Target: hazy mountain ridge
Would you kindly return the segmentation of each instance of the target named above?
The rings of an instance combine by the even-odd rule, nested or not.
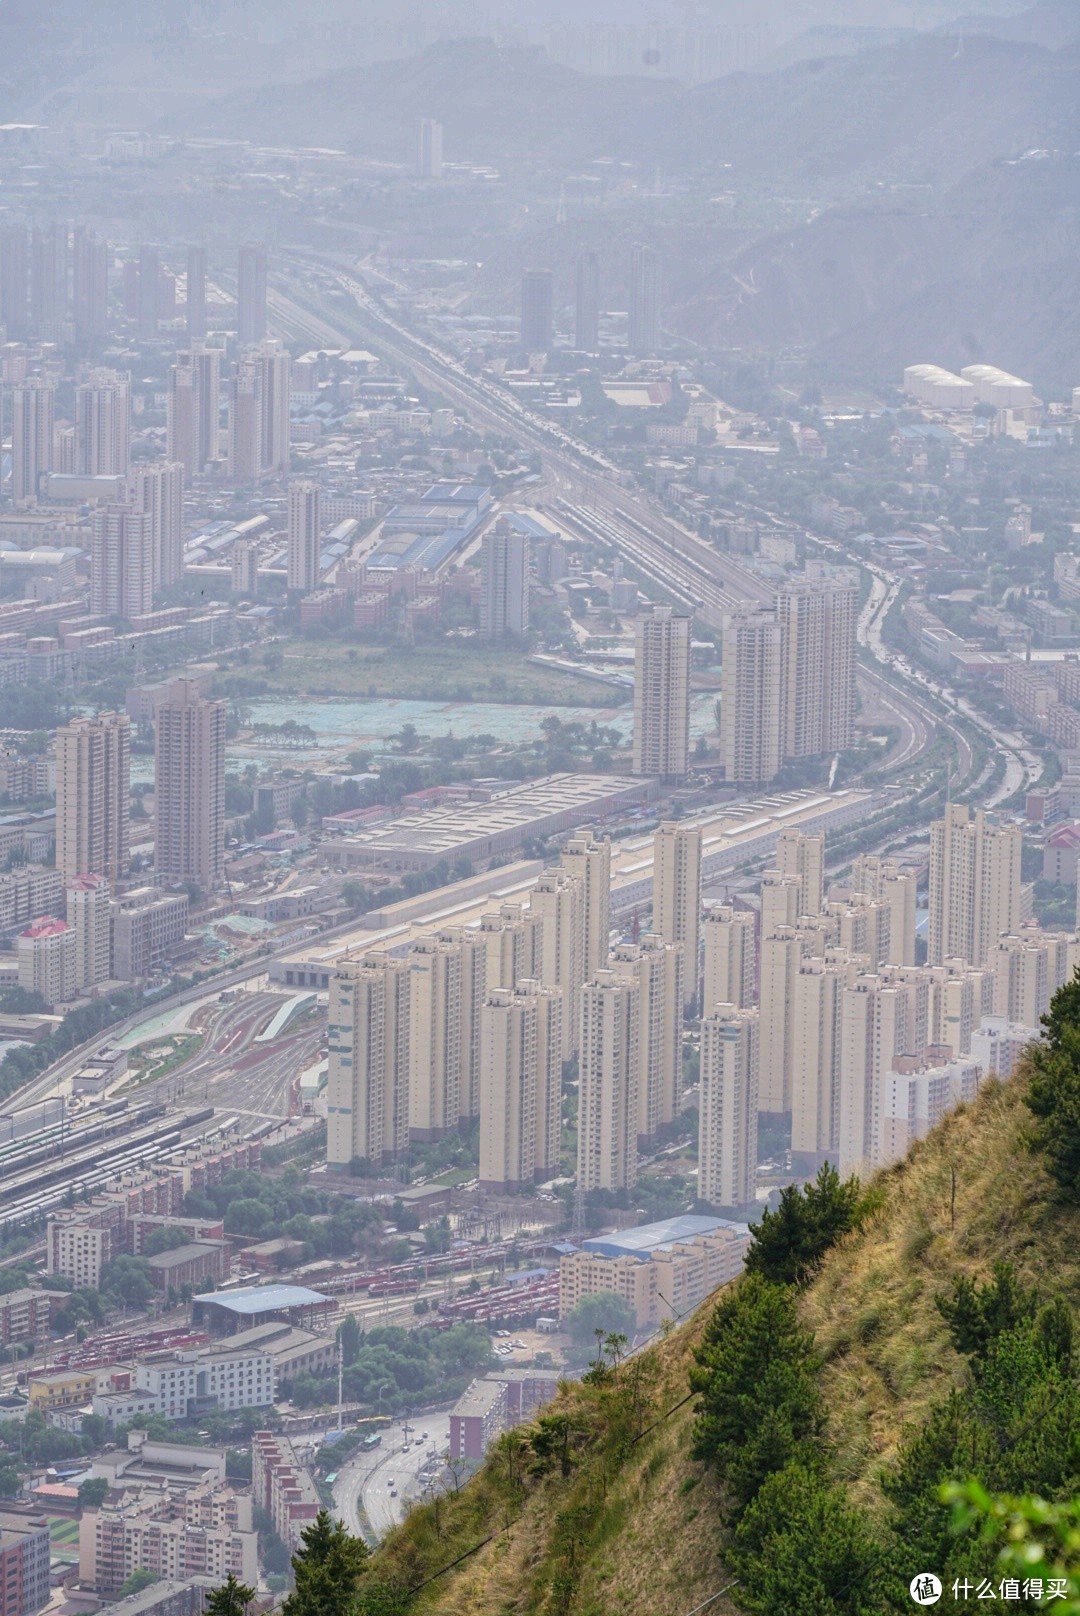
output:
[[[891,202],[828,210],[800,230],[779,233],[742,251],[718,278],[672,312],[676,323],[707,343],[759,351],[799,347],[833,368],[894,378],[915,354],[955,367],[985,359],[1024,371],[1033,370],[1041,386],[1070,389],[1080,344],[1080,309],[1075,293],[1075,262],[1080,249],[1080,159],[1046,159],[995,165],[966,180],[937,203]]]
[[[501,48],[488,39],[435,46],[414,58],[339,71],[308,82],[272,86],[203,103],[196,118],[201,132],[285,143],[338,145],[385,160],[410,163],[417,119],[430,115],[443,121],[447,160],[562,168],[617,153],[622,160],[694,172],[735,164],[738,178],[812,187],[889,176],[924,183],[948,182],[989,159],[1078,134],[1080,101],[1070,59],[1031,44],[979,38],[964,43],[939,35],[919,35],[854,55],[800,62],[772,74],[735,74],[692,88],[659,80],[587,77],[552,62],[540,51]],[[186,114],[168,120],[176,134],[191,126]]]

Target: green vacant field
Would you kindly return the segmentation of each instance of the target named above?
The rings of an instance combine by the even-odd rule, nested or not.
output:
[[[361,696],[443,700],[450,699],[550,705],[615,706],[626,698],[620,691],[576,676],[529,664],[521,651],[471,643],[382,647],[336,642],[295,640],[284,644],[282,667],[263,674],[256,658],[251,665],[251,674],[267,678],[273,692],[284,696],[315,697]]]

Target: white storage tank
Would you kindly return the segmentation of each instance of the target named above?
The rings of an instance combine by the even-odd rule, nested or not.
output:
[[[961,375],[974,386],[978,402],[991,405],[998,409],[1029,409],[1035,404],[1033,385],[989,363],[963,367]]]
[[[928,363],[906,367],[904,373],[904,390],[926,405],[941,409],[951,410],[971,408],[975,401],[975,389],[971,383],[937,365]]]

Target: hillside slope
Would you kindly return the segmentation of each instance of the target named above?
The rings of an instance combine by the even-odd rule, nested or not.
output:
[[[682,1328],[619,1372],[621,1403],[610,1387],[566,1386],[555,1409],[571,1432],[569,1476],[553,1461],[541,1477],[529,1472],[529,1445],[522,1432],[504,1441],[474,1479],[449,1499],[417,1509],[376,1555],[375,1568],[402,1589],[419,1589],[409,1609],[466,1616],[680,1616],[731,1581],[722,1559],[726,1538],[718,1486],[690,1453],[693,1404],[687,1393],[687,1372],[710,1311],[708,1304]],[[985,1279],[997,1259],[1009,1259],[1025,1281],[1080,1302],[1077,1214],[1053,1201],[1048,1177],[1025,1143],[1030,1116],[1023,1103],[1024,1077],[1007,1086],[988,1084],[976,1104],[950,1117],[900,1165],[877,1178],[882,1203],[860,1229],[833,1249],[801,1304],[824,1359],[822,1379],[839,1469],[855,1497],[880,1516],[886,1509],[876,1480],[893,1460],[901,1433],[963,1376],[935,1301],[961,1273]],[[738,1610],[735,1589],[709,1606],[722,1616]],[[625,1381],[630,1372],[640,1377],[636,1408]]]

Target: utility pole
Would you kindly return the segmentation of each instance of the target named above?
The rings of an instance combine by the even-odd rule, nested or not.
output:
[[[343,1341],[339,1332],[337,1344],[337,1369],[338,1373],[337,1404],[337,1434],[341,1435],[343,1428]]]

